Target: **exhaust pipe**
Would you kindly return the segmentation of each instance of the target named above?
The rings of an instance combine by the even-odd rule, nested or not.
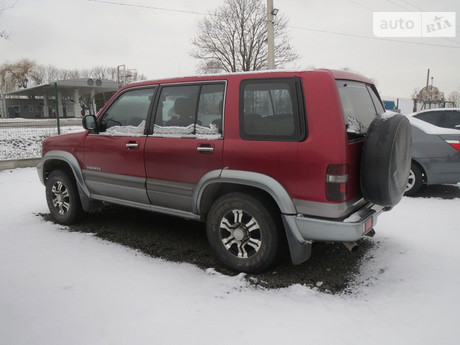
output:
[[[355,242],[343,242],[343,244],[347,249],[350,253],[356,253],[359,248],[358,244]]]
[[[374,237],[376,233],[374,229],[371,229],[371,230],[364,234],[364,236],[369,237]]]

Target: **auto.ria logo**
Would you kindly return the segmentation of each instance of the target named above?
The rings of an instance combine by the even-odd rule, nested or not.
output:
[[[373,12],[373,32],[375,36],[382,37],[456,37],[456,12]]]

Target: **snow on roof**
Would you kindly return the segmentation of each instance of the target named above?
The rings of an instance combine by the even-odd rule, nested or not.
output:
[[[415,112],[414,112],[407,114],[407,116],[412,117],[417,115],[420,114],[432,111],[460,111],[460,108],[431,108],[433,109],[428,109]]]

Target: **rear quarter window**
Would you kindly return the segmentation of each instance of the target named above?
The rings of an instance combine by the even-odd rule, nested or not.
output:
[[[336,81],[340,97],[347,132],[350,138],[357,135],[361,136],[366,134],[369,126],[376,116],[382,114],[384,110],[379,98],[373,89],[364,83],[360,82],[344,80],[338,80]]]

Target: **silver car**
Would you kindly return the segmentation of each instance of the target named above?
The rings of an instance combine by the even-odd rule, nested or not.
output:
[[[413,148],[411,170],[406,189],[405,195],[413,195],[417,193],[423,185],[444,184],[453,184],[460,183],[460,113],[459,109],[447,109],[443,108],[414,113],[408,115],[412,128]]]

